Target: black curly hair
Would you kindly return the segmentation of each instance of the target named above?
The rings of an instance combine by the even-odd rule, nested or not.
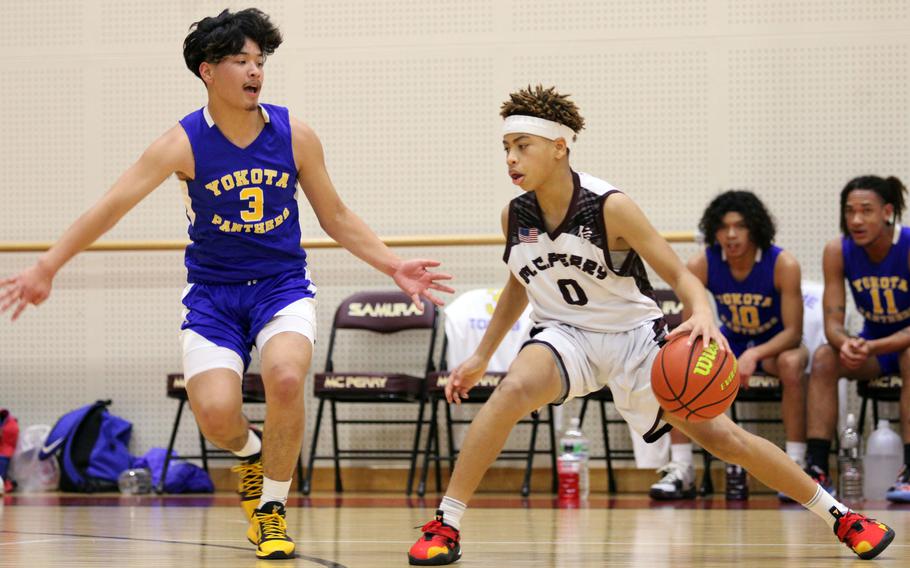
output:
[[[539,84],[534,87],[528,86],[527,88],[511,93],[508,100],[501,104],[500,114],[502,119],[512,115],[522,115],[535,117],[553,121],[567,126],[577,134],[584,128],[584,118],[579,114],[579,110],[575,103],[568,98],[572,95],[558,93],[554,87],[545,88]]]
[[[189,70],[201,78],[199,67],[204,61],[215,65],[224,58],[241,52],[247,38],[255,42],[265,56],[272,55],[282,42],[282,37],[277,27],[271,22],[266,14],[256,8],[250,8],[233,13],[226,9],[217,16],[205,18],[190,25],[190,32],[185,39],[183,49],[185,62]]]
[[[730,190],[716,196],[707,207],[699,224],[699,229],[703,234],[707,244],[712,246],[717,243],[716,233],[721,228],[723,217],[730,212],[736,212],[742,215],[749,232],[750,240],[761,250],[766,250],[772,245],[776,232],[776,226],[770,214],[764,204],[753,192],[745,190]]]
[[[843,234],[849,237],[845,214],[846,203],[849,193],[854,190],[867,190],[875,192],[882,200],[884,204],[892,204],[894,211],[894,222],[900,220],[905,206],[905,197],[907,190],[901,181],[893,175],[887,178],[871,175],[857,177],[849,181],[840,193],[840,227]]]

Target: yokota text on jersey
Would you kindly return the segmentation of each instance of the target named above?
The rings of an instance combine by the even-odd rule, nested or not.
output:
[[[205,188],[213,193],[216,198],[232,191],[236,190],[241,201],[249,207],[239,210],[240,222],[227,219],[216,213],[212,215],[211,223],[218,226],[221,232],[251,232],[260,234],[268,232],[280,226],[291,214],[287,207],[279,214],[273,218],[262,221],[262,209],[260,205],[270,197],[269,189],[287,189],[291,173],[271,169],[253,168],[233,172],[205,184]]]
[[[200,109],[180,121],[191,142],[195,164],[195,178],[186,182],[187,213],[190,223],[188,231],[192,242],[185,253],[189,282],[229,283],[249,281],[289,271],[303,271],[306,255],[300,248],[300,232],[296,194],[297,177],[292,147],[289,117],[286,108],[262,104],[261,111],[266,124],[257,138],[245,148],[238,148],[220,132],[206,109]]]

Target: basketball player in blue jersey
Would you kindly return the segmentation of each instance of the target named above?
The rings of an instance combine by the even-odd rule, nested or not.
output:
[[[28,304],[38,305],[48,297],[55,274],[73,256],[96,240],[172,173],[184,181],[191,242],[185,256],[189,284],[184,293],[183,366],[189,400],[200,428],[208,440],[245,460],[239,468],[243,506],[250,518],[249,537],[259,558],[278,559],[293,557],[296,545],[287,534],[284,511],[292,474],[302,443],[304,420],[304,381],[310,365],[316,333],[315,292],[300,245],[297,197],[298,183],[327,234],[358,257],[389,276],[420,306],[420,295],[442,304],[429,290],[453,291],[437,281],[450,276],[428,271],[437,261],[400,259],[387,248],[358,216],[344,206],[326,172],[321,143],[313,131],[282,107],[258,103],[264,80],[264,60],[280,46],[282,36],[265,14],[253,8],[234,13],[227,10],[194,24],[183,45],[187,67],[205,83],[208,105],[188,115],[154,142],[93,207],[80,217],[35,265],[0,283],[0,310],[12,308],[15,320]],[[241,380],[254,345],[259,351],[266,398],[266,418],[261,442],[241,412]]]
[[[828,459],[837,418],[837,379],[842,376],[857,380],[868,380],[883,375],[900,375],[903,380],[900,402],[901,433],[904,443],[904,466],[895,484],[886,494],[889,501],[910,502],[910,362],[910,228],[897,225],[905,206],[906,187],[895,177],[862,176],[851,180],[840,194],[840,226],[843,236],[827,243],[823,253],[825,333],[828,343],[817,349],[813,357],[809,386],[807,455],[810,474],[830,487],[828,472]],[[865,320],[859,336],[851,336],[845,329],[845,286],[850,289],[856,307]]]
[[[801,344],[803,307],[800,266],[794,256],[773,244],[776,228],[765,206],[754,193],[747,191],[728,191],[716,197],[705,210],[699,226],[705,237],[707,248],[688,262],[687,267],[706,287],[715,300],[723,334],[737,358],[741,385],[747,388],[747,380],[757,371],[780,378],[782,388],[782,413],[786,436],[786,452],[800,467],[805,467],[806,405],[805,371],[808,361],[808,349]],[[662,479],[651,487],[650,494],[655,499],[695,498],[695,489],[691,442],[675,429],[671,434],[671,462],[661,469]],[[727,497],[746,498],[745,479],[740,470],[727,479]],[[738,486],[741,491],[730,491]]]
[[[530,87],[511,94],[501,109],[506,164],[512,183],[526,191],[502,210],[501,220],[506,239],[504,259],[511,272],[484,336],[474,353],[453,371],[445,392],[448,401],[458,404],[481,378],[498,344],[530,302],[534,324],[530,339],[522,348],[504,378],[470,424],[448,487],[434,518],[422,527],[422,535],[408,552],[412,565],[445,565],[461,557],[460,526],[467,504],[519,419],[546,404],[558,404],[608,386],[619,411],[634,430],[646,440],[653,441],[673,426],[725,461],[742,465],[765,484],[790,495],[825,520],[840,540],[863,558],[872,558],[886,548],[895,535],[891,529],[846,508],[829,495],[775,445],[742,429],[724,415],[694,424],[663,413],[650,387],[650,367],[667,335],[660,310],[654,300],[643,262],[647,262],[691,309],[691,316],[673,332],[718,342],[724,350],[730,348],[717,326],[703,286],[685,266],[632,200],[605,181],[571,169],[569,149],[585,123],[573,102],[553,88]]]

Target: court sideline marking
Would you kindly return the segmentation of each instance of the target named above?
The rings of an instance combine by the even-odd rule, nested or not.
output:
[[[224,545],[201,542],[192,542],[161,539],[138,538],[130,537],[85,534],[65,533],[54,533],[23,531],[0,530],[0,534],[28,535],[37,536],[50,536],[76,538],[85,538],[157,543],[187,545],[239,550],[250,552],[250,548],[232,545]],[[340,563],[332,561],[297,553],[295,557],[328,568],[348,568]],[[7,544],[23,544],[26,542],[22,542],[6,543]]]

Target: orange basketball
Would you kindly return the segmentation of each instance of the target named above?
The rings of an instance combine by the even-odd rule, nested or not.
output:
[[[736,359],[732,352],[720,350],[713,340],[706,349],[700,336],[691,346],[686,346],[687,334],[673,338],[661,348],[652,366],[651,379],[652,389],[663,410],[690,422],[698,422],[710,419],[724,412],[735,400],[739,387]]]

